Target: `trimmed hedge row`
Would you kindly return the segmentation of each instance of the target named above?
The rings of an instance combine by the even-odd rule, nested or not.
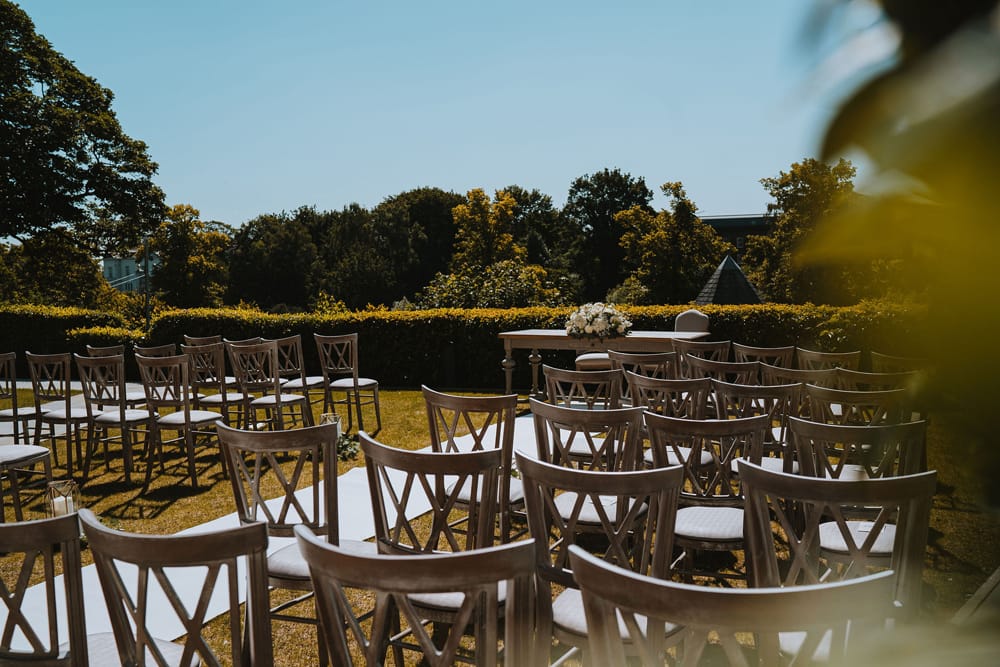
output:
[[[77,329],[95,327],[124,327],[125,321],[119,314],[75,308],[24,305],[26,306],[0,306],[0,351],[15,351],[18,355],[18,376],[23,377],[29,376],[23,352],[46,353],[83,349],[88,341],[81,342],[78,349],[76,342],[71,342],[68,332]]]
[[[120,319],[110,314],[76,311],[74,317],[32,314],[36,309],[0,309],[2,350],[82,351],[86,344],[104,345],[142,341],[147,344],[181,343],[184,335],[220,335],[233,340],[258,336],[273,338],[301,334],[309,374],[319,373],[313,333],[330,334],[357,332],[360,336],[360,368],[363,375],[379,379],[383,387],[417,387],[422,383],[436,388],[499,391],[503,389],[503,346],[497,335],[502,331],[530,328],[561,328],[572,307],[511,309],[443,309],[423,311],[370,310],[332,314],[271,314],[249,309],[194,309],[165,311],[154,319],[149,336],[124,328]],[[752,345],[771,346],[794,344],[820,350],[874,349],[902,355],[920,355],[924,352],[913,347],[927,312],[924,307],[871,302],[848,307],[802,305],[706,306],[700,309],[710,316],[711,340],[728,339]],[[675,317],[689,306],[624,307],[637,329],[672,330]],[[530,382],[526,352],[518,350],[515,386],[524,389]],[[545,363],[571,367],[573,356],[569,353],[545,353]],[[44,325],[45,331],[36,336],[29,329]]]

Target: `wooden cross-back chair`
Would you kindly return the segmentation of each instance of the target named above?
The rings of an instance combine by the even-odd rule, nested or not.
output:
[[[577,409],[614,409],[620,407],[624,376],[621,370],[605,370],[579,371],[559,368],[543,365],[542,369],[546,388],[546,399],[549,403]]]
[[[901,372],[926,370],[929,361],[925,358],[893,355],[872,350],[870,353],[871,371],[876,372]]]
[[[443,452],[478,451],[488,449],[499,449],[502,453],[501,465],[498,474],[498,512],[501,542],[509,541],[512,536],[512,516],[517,515],[523,517],[523,491],[520,480],[512,476],[512,460],[517,400],[517,395],[491,396],[459,396],[435,391],[425,386],[421,386],[427,413],[432,451]],[[472,501],[472,496],[465,495],[461,500],[466,504]]]
[[[243,409],[247,426],[256,430],[282,430],[287,427],[311,426],[313,422],[311,406],[306,395],[284,390],[280,368],[277,341],[266,340],[258,343],[246,344],[229,344],[227,348],[240,392],[244,396]]]
[[[733,383],[748,385],[759,384],[760,363],[756,361],[739,362],[727,361],[720,361],[694,356],[690,356],[686,361],[688,368],[688,377],[695,378],[701,378],[706,377]]]
[[[858,426],[820,423],[793,417],[789,419],[790,444],[795,450],[802,474],[817,477],[851,480],[879,478],[919,473],[926,469],[926,420],[899,424],[867,425]]]
[[[905,389],[897,389],[873,391],[858,391],[844,390],[807,384],[804,388],[804,394],[808,402],[808,409],[803,409],[802,414],[813,421],[846,425],[877,425],[898,423],[912,418],[913,414],[910,408],[912,400],[910,392]]]
[[[740,481],[735,468],[735,460],[744,458],[757,462],[761,461],[766,432],[771,429],[771,418],[766,414],[746,418],[698,420],[676,418],[645,412],[645,420],[655,467],[668,467],[674,459],[684,467],[685,483],[680,495],[682,508],[678,510],[675,531],[675,543],[683,549],[688,573],[696,573],[696,552],[701,550],[732,552],[744,549],[744,512]],[[707,568],[701,572],[710,576],[731,576],[720,573],[717,568]],[[705,463],[704,453],[710,456]]]
[[[475,637],[474,656],[477,666],[496,667],[501,652],[504,665],[536,666],[533,617],[534,542],[529,540],[467,552],[426,555],[362,555],[327,543],[304,529],[296,528],[296,535],[316,588],[318,616],[334,664],[343,667],[383,665],[390,642],[388,616],[395,613],[402,615],[416,638],[412,646],[428,667],[449,667],[467,658],[463,650],[463,636],[470,633]],[[432,635],[423,627],[424,614],[413,602],[414,596],[447,595],[457,600],[456,621],[448,633]],[[349,589],[362,589],[375,592],[375,622],[368,629]],[[498,614],[500,598],[508,610],[502,624]],[[357,648],[352,650],[351,639]]]
[[[694,667],[702,664],[769,667],[775,665],[852,664],[865,662],[860,652],[873,633],[882,632],[895,613],[891,603],[892,573],[880,573],[848,582],[787,588],[731,588],[684,584],[634,573],[607,563],[575,546],[570,547],[570,558],[581,589],[593,653],[591,664],[607,667],[624,667],[637,663],[629,658],[622,638],[625,630],[630,640],[628,647],[642,665],[676,664],[685,667]],[[665,629],[678,626],[683,628],[667,637]]]
[[[872,391],[898,389],[912,387],[921,379],[920,373],[916,371],[882,372],[868,372],[838,367],[835,371],[835,388],[844,390],[865,391]]]
[[[836,370],[832,368],[820,369],[804,369],[780,367],[761,362],[760,368],[761,378],[761,384],[768,385],[798,383],[832,387],[836,385]]]
[[[796,346],[762,347],[753,346],[732,342],[732,349],[734,360],[738,362],[757,361],[775,366],[788,368],[792,366]]]
[[[354,551],[375,553],[375,545],[353,540],[341,542],[339,534],[339,503],[337,479],[337,443],[340,432],[339,424],[334,423],[280,431],[254,431],[235,429],[220,423],[216,425],[220,442],[226,457],[236,510],[241,524],[266,521],[269,537],[292,538],[295,526],[302,526],[332,544],[339,544]],[[309,614],[296,614],[289,610],[304,602],[311,604],[315,592],[304,560],[294,543],[278,549],[267,558],[268,583],[271,588],[296,591],[299,595],[269,608],[269,616],[274,620],[316,625],[315,617]],[[303,498],[299,493],[309,488],[314,491]],[[321,644],[317,651],[323,663],[323,650]]]
[[[0,422],[10,422],[12,426],[14,444],[27,443],[32,442],[38,445],[40,421],[34,405],[24,405],[19,401],[17,393],[16,352],[0,353],[0,401],[9,401],[9,407],[0,410]],[[32,436],[29,425],[34,422],[34,435]]]
[[[76,354],[75,358],[88,416],[87,443],[82,474],[84,483],[88,480],[93,454],[103,444],[106,470],[110,471],[109,443],[119,443],[122,451],[124,477],[127,484],[131,484],[135,446],[140,445],[147,454],[147,463],[150,459],[148,455],[156,412],[146,408],[131,407],[126,388],[124,358],[121,354],[95,357]]]
[[[149,457],[143,489],[149,488],[155,455],[159,458],[161,473],[165,472],[163,457],[164,445],[170,443],[182,444],[187,463],[187,471],[194,489],[198,486],[195,458],[196,437],[206,440],[215,439],[214,423],[223,420],[223,415],[217,412],[198,409],[194,406],[190,387],[189,368],[190,361],[187,355],[160,357],[147,357],[137,354],[135,358],[146,395],[149,408],[157,413],[158,417],[153,422],[152,443],[148,450]],[[178,435],[171,440],[164,440],[164,431],[175,431]],[[220,449],[220,459],[227,470]]]
[[[381,416],[379,394],[379,384],[377,380],[360,375],[359,364],[359,335],[355,333],[338,335],[323,335],[316,333],[314,337],[320,362],[321,372],[325,379],[324,412],[333,412],[339,404],[345,407],[348,419],[347,432],[351,431],[356,416],[358,430],[365,430],[363,410],[364,406],[371,405],[374,410],[376,419],[376,428],[372,433],[378,433],[381,429]],[[341,393],[345,394],[343,398],[336,397]]]
[[[931,504],[936,485],[936,471],[903,476],[861,480],[823,479],[764,470],[745,461],[739,463],[747,501],[748,549],[751,553],[751,582],[756,586],[789,586],[824,583],[863,576],[875,569],[891,569],[894,574],[893,592],[889,601],[899,603],[903,619],[918,616]],[[780,529],[779,536],[772,533],[775,522]]]
[[[201,336],[193,336],[185,334],[183,336],[184,344],[190,346],[198,346],[224,342],[221,334]]]
[[[247,397],[234,386],[236,382],[235,377],[226,375],[226,353],[224,344],[220,342],[198,344],[181,344],[181,352],[189,357],[189,366],[192,395],[197,407],[216,411],[221,413],[226,423],[240,427],[246,427],[246,422],[244,408]]]
[[[673,552],[673,531],[680,488],[684,480],[681,467],[621,472],[589,471],[557,466],[518,454],[516,458],[524,480],[530,534],[535,541],[535,571],[539,583],[537,624],[539,643],[548,648],[548,638],[553,637],[563,646],[586,651],[588,646],[588,628],[583,618],[581,598],[568,556],[570,544],[588,544],[605,560],[623,568],[661,578],[669,576]],[[560,589],[558,595],[552,600],[553,591]]]
[[[103,526],[91,511],[83,509],[79,514],[101,583],[117,646],[121,664],[193,667],[200,665],[214,667],[229,664],[239,667],[273,664],[272,636],[267,615],[266,551],[268,534],[264,523],[258,523],[217,531],[183,535],[143,535],[113,530]],[[212,649],[202,630],[209,619],[209,606],[213,595],[223,595],[229,620],[223,649]],[[174,615],[187,632],[176,643],[157,637],[149,630],[146,619],[166,613]],[[190,576],[201,577],[202,586],[195,604],[183,600],[176,586],[181,568]],[[246,611],[244,617],[238,589],[246,576]],[[160,590],[166,600],[153,607],[154,601],[160,601]],[[238,564],[245,562],[246,575]]]
[[[783,470],[787,472],[798,472],[798,466],[794,449],[790,446],[788,434],[789,417],[798,416],[802,384],[770,385],[744,385],[712,380],[716,409],[716,418],[723,419],[751,417],[764,414],[770,418],[770,428],[766,431],[762,451],[761,465],[769,469]]]
[[[679,377],[686,378],[692,377],[687,361],[690,356],[709,359],[715,361],[728,361],[730,356],[731,344],[730,340],[718,341],[675,339],[671,342],[674,350],[678,356]]]
[[[172,343],[150,346],[141,346],[137,345],[133,346],[133,350],[134,354],[149,357],[163,357],[176,356],[178,352],[176,344]]]
[[[595,470],[632,470],[639,467],[643,408],[639,407],[602,410],[581,410],[539,401],[533,398],[528,400],[532,410],[537,450],[539,459],[557,465]]]
[[[37,444],[39,425],[34,407],[19,407],[18,403],[15,370],[16,353],[0,353],[0,400],[9,400],[11,407],[0,411],[0,421],[12,422],[13,440],[12,444],[0,446],[0,485],[6,481],[6,485],[0,487],[0,522],[4,521],[4,497],[9,495],[12,501],[16,521],[23,521],[22,499],[21,494],[22,476],[41,476],[44,483],[52,480],[50,450]],[[35,444],[29,444],[31,440],[29,422],[35,422]],[[41,466],[40,471],[35,466]]]
[[[44,441],[50,443],[55,465],[59,467],[59,462],[57,442],[60,437],[56,432],[55,427],[61,427],[65,430],[62,436],[66,446],[66,474],[72,476],[74,469],[74,451],[78,462],[83,458],[82,447],[82,433],[88,422],[88,413],[84,407],[74,405],[72,401],[72,353],[36,354],[27,351],[26,355],[33,388],[35,411],[39,416],[41,425],[47,428],[48,433],[35,441],[39,445]]]
[[[89,655],[84,609],[80,554],[80,531],[76,513],[58,517],[0,525],[0,548],[9,564],[4,570],[10,574],[0,577],[0,599],[4,604],[3,632],[0,636],[0,664],[26,664],[50,667],[86,667],[91,664],[100,664],[100,656]],[[26,592],[33,572],[42,572],[43,579],[39,585],[44,588],[45,622],[35,626],[25,608]],[[68,642],[61,645],[59,640],[61,620],[68,635]],[[62,594],[60,599],[57,566],[61,564]],[[59,613],[58,605],[65,605],[65,615]]]
[[[856,370],[860,369],[861,355],[861,350],[838,352],[818,351],[795,347],[795,354],[797,368],[811,370],[828,369],[840,367]]]
[[[418,555],[466,551],[492,546],[494,539],[497,505],[498,476],[503,455],[502,449],[461,452],[412,451],[385,446],[361,430],[359,437],[366,464],[375,528],[376,543],[381,554]],[[435,624],[454,625],[459,618],[459,604],[453,596],[429,595],[410,598],[427,621]],[[401,642],[394,644],[399,664],[399,651],[406,645]],[[463,502],[463,497],[479,499],[473,503]]]
[[[608,354],[611,370],[620,369],[626,372],[622,389],[622,406],[627,407],[632,405],[632,393],[628,378],[628,372],[648,377],[665,378],[674,378],[678,376],[677,359],[677,352],[645,353],[631,353],[614,350],[609,350]]]
[[[294,393],[302,393],[307,399],[310,409],[312,405],[323,404],[325,400],[325,380],[323,375],[307,375],[303,351],[302,340],[300,333],[276,339],[278,373],[282,380],[282,386],[283,390]]]

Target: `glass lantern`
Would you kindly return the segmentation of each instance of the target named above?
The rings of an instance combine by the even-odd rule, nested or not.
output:
[[[51,518],[61,516],[76,512],[81,506],[80,490],[76,482],[71,479],[53,481],[49,482],[46,491],[46,505],[48,514]]]

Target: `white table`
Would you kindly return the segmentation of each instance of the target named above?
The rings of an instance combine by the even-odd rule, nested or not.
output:
[[[683,331],[632,331],[628,336],[604,339],[582,338],[571,337],[562,329],[526,329],[522,330],[500,332],[499,337],[504,343],[505,356],[501,364],[505,374],[505,387],[507,395],[512,393],[512,377],[516,362],[513,357],[513,350],[518,349],[530,350],[528,358],[532,371],[532,395],[538,394],[538,372],[542,358],[539,350],[572,350],[578,353],[587,352],[605,352],[609,350],[639,353],[668,352],[673,350],[673,339],[692,340],[700,339],[708,336],[709,332]]]

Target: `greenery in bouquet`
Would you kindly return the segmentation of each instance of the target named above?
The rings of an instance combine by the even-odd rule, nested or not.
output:
[[[569,336],[577,338],[614,338],[627,335],[631,332],[632,322],[611,303],[594,302],[582,305],[569,316],[566,322],[566,332]]]

